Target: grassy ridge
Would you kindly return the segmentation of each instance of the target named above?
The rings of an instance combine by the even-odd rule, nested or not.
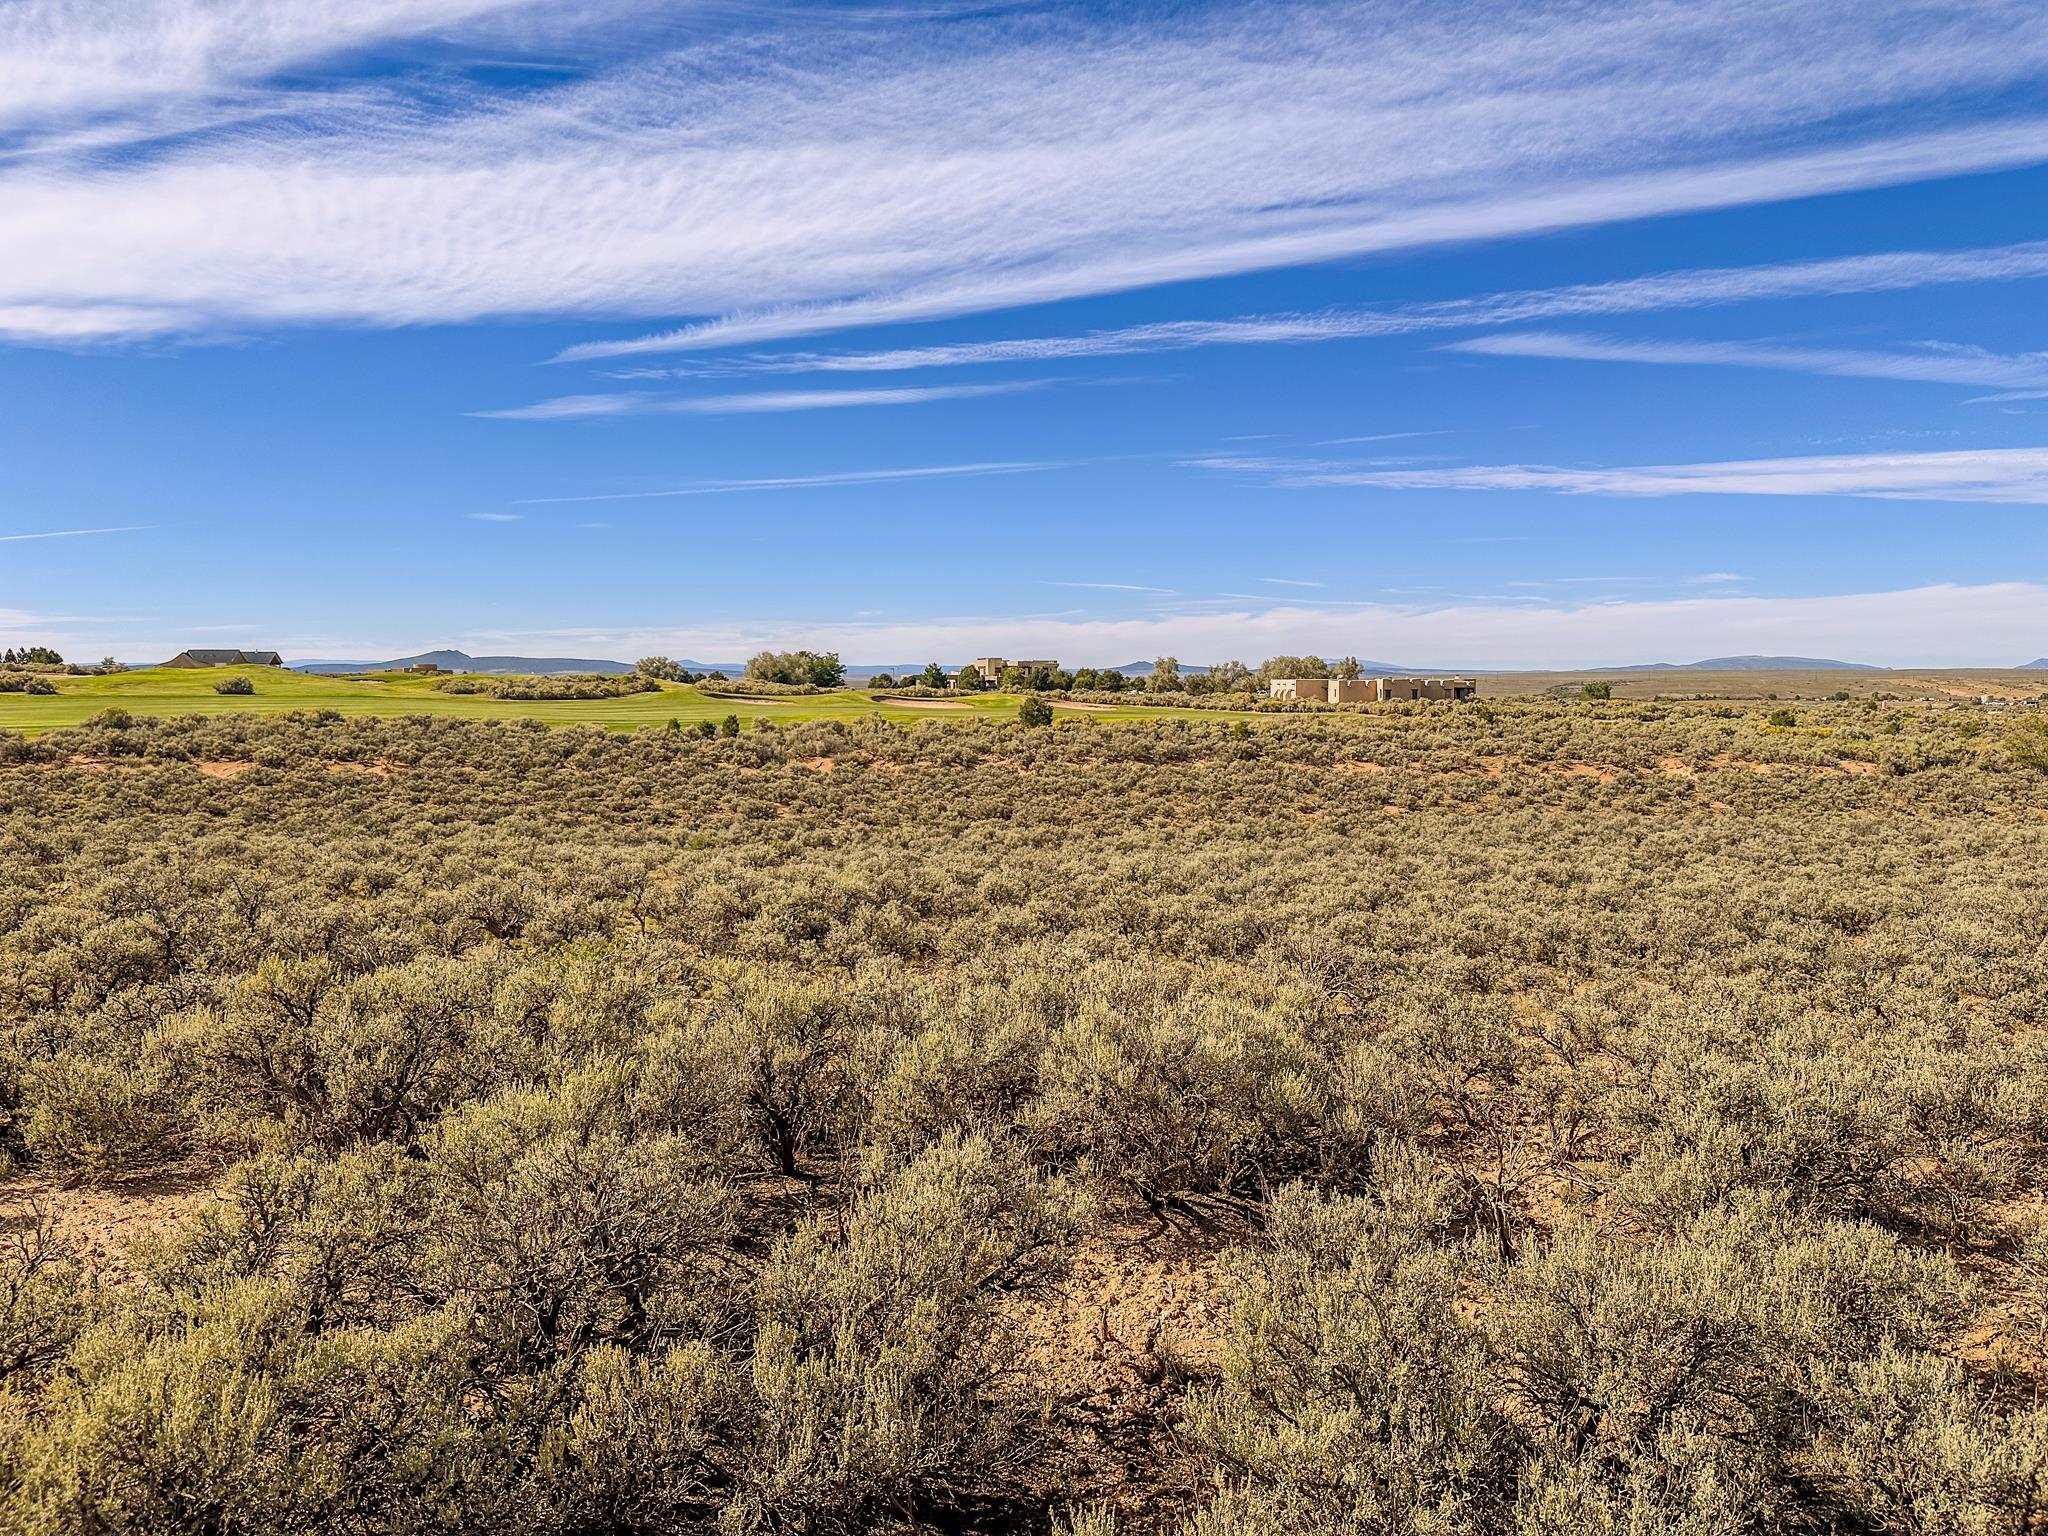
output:
[[[721,697],[690,685],[664,685],[659,692],[596,700],[530,701],[444,693],[438,687],[448,677],[385,673],[356,678],[309,675],[271,668],[253,667],[198,670],[151,668],[104,676],[56,678],[56,696],[0,694],[0,728],[32,734],[82,723],[104,709],[119,707],[141,717],[330,710],[352,716],[394,716],[426,713],[476,719],[536,719],[551,725],[589,724],[617,730],[737,716],[746,725],[758,719],[796,721],[874,717],[939,720],[1013,717],[1020,701],[1015,695],[987,694],[964,700],[966,709],[928,709],[888,703],[856,691],[783,699]],[[1095,719],[1152,719],[1189,712],[1135,707],[1088,712]],[[214,692],[219,679],[247,675],[257,690],[253,696],[227,696]]]

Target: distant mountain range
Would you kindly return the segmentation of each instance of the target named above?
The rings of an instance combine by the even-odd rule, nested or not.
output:
[[[603,659],[526,657],[518,656],[472,656],[459,650],[445,649],[382,661],[317,660],[292,663],[291,670],[326,675],[360,672],[402,670],[415,665],[432,664],[451,672],[536,675],[571,673],[626,674],[634,671],[633,664]],[[699,664],[687,661],[680,664],[691,670],[699,670]]]
[[[2020,670],[2048,670],[2048,657],[2042,657],[2021,665]]]
[[[1595,669],[1604,672],[1685,671],[1780,671],[1847,670],[1881,671],[1886,669],[1876,666],[1830,659],[1774,655],[1744,655],[1712,658],[1689,663],[1650,663]]]

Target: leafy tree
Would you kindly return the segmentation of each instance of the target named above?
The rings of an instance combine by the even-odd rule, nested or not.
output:
[[[1020,706],[1017,718],[1022,725],[1032,727],[1050,726],[1053,722],[1055,713],[1045,700],[1034,693],[1027,697]]]
[[[1222,693],[1243,691],[1251,686],[1254,674],[1242,661],[1230,660],[1214,666],[1207,677],[1212,691]]]
[[[1279,678],[1327,678],[1330,674],[1329,664],[1322,658],[1314,655],[1301,656],[1278,656],[1267,659],[1258,669],[1255,679],[1262,684]]]
[[[744,673],[749,680],[828,688],[840,687],[844,681],[844,667],[836,652],[818,653],[804,650],[779,653],[764,651],[749,660]]]
[[[639,659],[635,669],[640,676],[655,680],[680,682],[684,680],[684,672],[678,663],[665,656],[650,656]]]
[[[248,677],[237,675],[220,679],[214,683],[213,689],[217,694],[232,696],[250,696],[256,692],[252,681]]]
[[[1581,697],[1587,700],[1606,700],[1611,699],[1613,691],[1612,683],[1603,682],[1589,682],[1582,685]]]
[[[1181,667],[1176,657],[1162,656],[1156,659],[1149,680],[1151,690],[1159,692],[1175,691],[1181,684]]]
[[[741,727],[737,714],[727,714],[720,723],[719,730],[721,735],[728,738],[739,736]]]
[[[943,669],[935,662],[927,662],[917,679],[918,685],[930,689],[942,689],[948,687],[948,679]]]

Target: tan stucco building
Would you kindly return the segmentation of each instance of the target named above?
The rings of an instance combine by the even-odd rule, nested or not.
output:
[[[1058,671],[1058,662],[1051,660],[1022,659],[1013,661],[998,657],[980,657],[970,662],[969,669],[977,673],[986,683],[993,684],[999,682],[1003,672],[1012,667],[1027,671]]]
[[[1407,676],[1348,679],[1328,678],[1291,678],[1270,680],[1269,695],[1274,699],[1322,702],[1334,704],[1418,700],[1462,701],[1476,697],[1476,681],[1468,677],[1428,677]]]

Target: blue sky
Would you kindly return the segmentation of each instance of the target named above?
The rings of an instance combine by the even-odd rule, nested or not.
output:
[[[0,0],[0,631],[77,655],[153,659],[189,644],[273,645],[292,657],[389,655],[423,648],[720,659],[805,643],[884,663],[997,652],[1116,664],[1168,652],[1199,662],[1308,650],[1445,666],[1588,665],[1766,651],[1912,664],[2015,664],[2048,651],[2048,11],[2036,4],[1352,5],[660,5],[544,0]]]

